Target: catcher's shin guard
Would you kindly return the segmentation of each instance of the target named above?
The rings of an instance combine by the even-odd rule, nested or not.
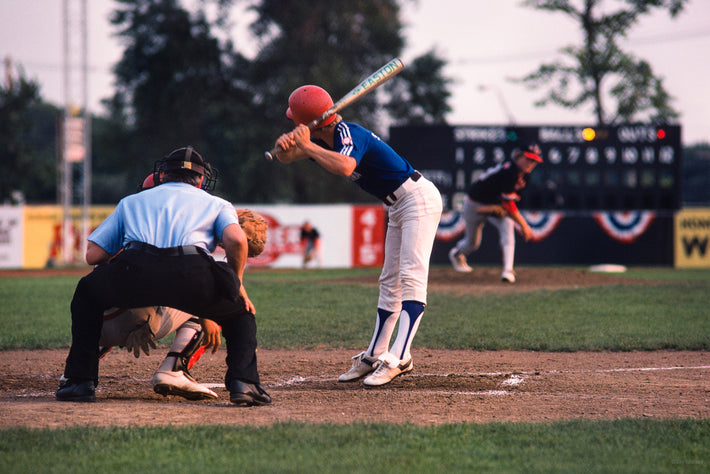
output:
[[[190,341],[181,352],[169,352],[166,357],[175,357],[176,360],[172,370],[177,371],[181,370],[188,371],[205,352],[205,348],[201,344],[205,337],[204,330],[197,331]]]

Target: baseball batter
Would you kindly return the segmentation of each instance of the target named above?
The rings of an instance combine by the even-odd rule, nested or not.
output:
[[[465,236],[449,251],[449,258],[455,270],[465,273],[473,271],[466,261],[466,256],[480,247],[483,227],[489,221],[499,232],[499,240],[502,256],[502,271],[501,278],[503,282],[512,283],[516,280],[514,270],[515,234],[515,223],[526,242],[532,237],[532,231],[517,207],[516,202],[520,199],[520,195],[527,184],[530,174],[538,163],[542,162],[540,148],[533,143],[524,148],[513,150],[511,161],[506,161],[485,171],[469,188],[467,197],[464,202],[462,213],[465,223]]]
[[[386,203],[389,220],[385,244],[384,263],[379,280],[380,289],[374,333],[367,349],[353,358],[352,368],[338,377],[341,382],[354,381],[366,376],[362,383],[371,386],[384,385],[397,376],[412,370],[411,343],[418,329],[427,301],[427,284],[431,252],[442,210],[442,199],[436,187],[376,135],[358,124],[343,121],[341,116],[336,114],[323,121],[312,131],[305,125],[317,118],[332,106],[333,102],[327,91],[315,85],[306,85],[296,89],[289,97],[286,114],[297,126],[294,130],[279,137],[275,144],[277,159],[284,163],[310,158],[332,174],[348,177],[365,191]],[[398,320],[399,324],[395,341],[388,347]]]

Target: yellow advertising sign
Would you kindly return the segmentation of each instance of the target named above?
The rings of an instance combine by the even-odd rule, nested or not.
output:
[[[62,260],[63,245],[62,241],[63,235],[62,229],[63,207],[58,205],[47,205],[43,206],[24,206],[24,235],[23,268],[44,268],[53,266]],[[78,264],[84,263],[84,256],[80,255],[82,246],[80,241],[82,225],[81,206],[76,206],[71,209],[72,230],[73,238],[72,246],[74,253],[71,260]],[[91,206],[89,212],[89,226],[92,231],[114,210],[115,206]]]
[[[676,268],[710,268],[710,208],[697,208],[695,209],[684,209],[677,213],[674,218],[674,244],[675,248],[674,255],[674,263]]]

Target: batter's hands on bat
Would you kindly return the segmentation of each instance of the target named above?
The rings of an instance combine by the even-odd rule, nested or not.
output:
[[[276,141],[274,150],[270,153],[281,162],[288,163],[307,158],[309,156],[304,150],[304,146],[308,146],[310,143],[310,130],[304,125],[299,125],[297,128],[290,132],[282,135]],[[301,139],[304,132],[297,136],[296,130],[302,127],[304,128],[307,137],[305,142]]]
[[[296,146],[301,149],[305,149],[311,145],[311,134],[310,130],[306,125],[300,124],[289,134],[293,136],[293,139]]]
[[[215,322],[209,319],[200,318],[200,323],[204,332],[205,336],[204,342],[203,344],[207,349],[212,348],[212,354],[216,353],[221,344],[221,339],[220,335],[221,331],[221,327]]]
[[[306,125],[300,124],[290,132],[289,132],[280,136],[276,142],[276,146],[279,150],[288,151],[292,148],[295,147],[302,149],[310,145],[310,130]]]
[[[277,150],[282,151],[288,151],[292,147],[297,146],[292,132],[290,132],[280,136],[276,141],[275,145]]]

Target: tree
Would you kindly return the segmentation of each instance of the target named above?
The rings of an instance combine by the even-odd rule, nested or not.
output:
[[[116,93],[108,102],[110,117],[124,135],[121,146],[109,155],[120,154],[118,161],[110,160],[118,169],[105,171],[123,173],[129,182],[131,191],[152,169],[153,163],[174,149],[189,144],[193,145],[217,168],[239,153],[243,142],[235,139],[241,135],[240,126],[252,113],[250,93],[245,89],[242,71],[246,69],[245,59],[234,52],[230,41],[221,42],[213,33],[216,26],[210,23],[205,12],[209,2],[200,2],[200,8],[194,13],[185,10],[177,0],[117,0],[119,6],[112,14],[111,21],[118,29],[118,35],[126,46],[123,55],[114,68],[116,79]],[[230,2],[214,1],[221,7]]]
[[[452,80],[443,76],[442,70],[445,65],[445,61],[437,56],[433,50],[413,60],[400,74],[390,89],[392,98],[386,106],[394,124],[401,125],[438,124],[446,124],[446,115],[452,110],[447,101],[451,95],[448,86]]]
[[[579,24],[584,34],[584,44],[580,46],[567,46],[561,51],[568,61],[558,61],[541,65],[536,71],[520,79],[532,89],[547,87],[546,95],[535,103],[538,107],[553,104],[568,108],[576,108],[591,104],[598,125],[610,125],[637,121],[658,123],[672,121],[680,115],[671,106],[672,98],[664,88],[662,78],[655,76],[650,65],[645,61],[621,50],[619,41],[641,17],[655,9],[666,9],[672,18],[681,12],[688,0],[616,0],[614,10],[610,14],[610,1],[598,0],[525,0],[524,5],[538,9],[559,12],[571,18]],[[616,102],[616,109],[610,113],[603,103],[608,97]]]
[[[29,201],[51,202],[56,199],[56,127],[59,110],[55,107],[43,102],[39,95],[39,86],[35,81],[27,80],[21,68],[17,77],[10,77],[5,86],[0,86],[0,203]]]

